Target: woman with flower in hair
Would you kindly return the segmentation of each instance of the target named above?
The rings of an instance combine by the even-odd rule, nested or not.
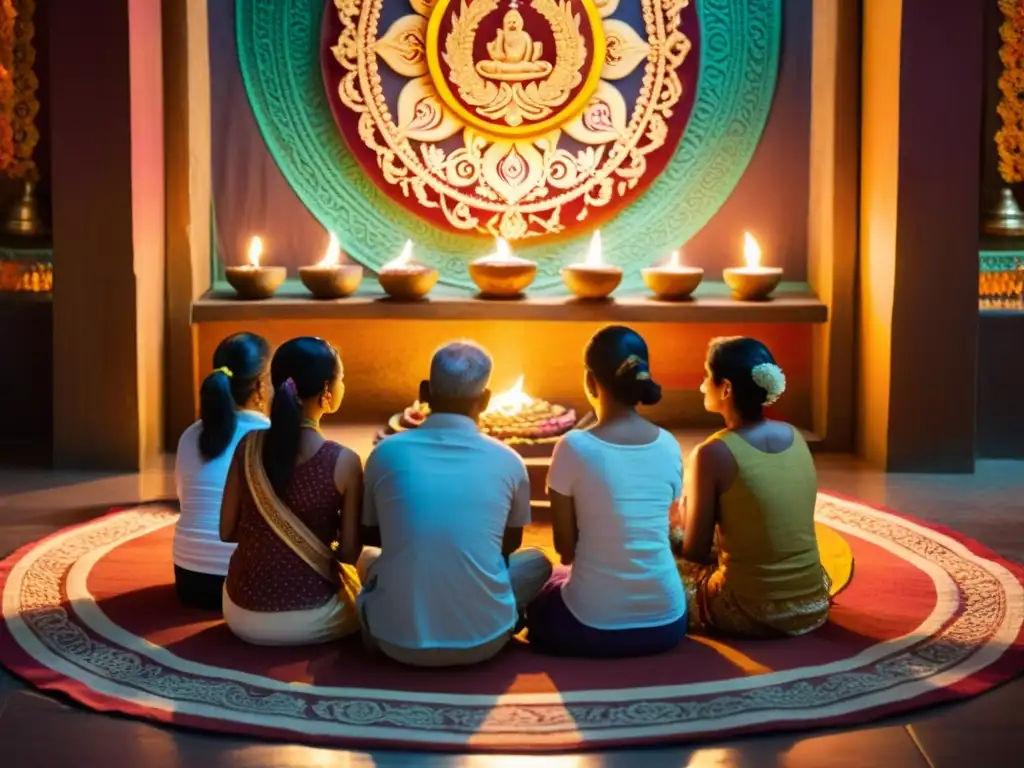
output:
[[[354,564],[360,552],[358,521],[362,498],[363,474],[360,459],[352,450],[325,438],[319,429],[322,415],[336,413],[344,397],[343,368],[338,352],[322,338],[302,337],[285,342],[274,354],[269,371],[273,390],[269,429],[250,432],[237,446],[225,487],[220,518],[220,539],[238,544],[229,564],[223,595],[223,615],[231,631],[242,640],[261,645],[305,645],[333,640],[358,631],[359,621],[354,602],[360,588]]]
[[[706,410],[722,415],[726,427],[697,447],[688,461],[684,499],[678,506],[671,537],[683,561],[679,566],[687,593],[691,630],[712,630],[735,636],[758,637],[796,636],[815,630],[826,622],[830,603],[830,583],[820,561],[814,525],[817,478],[812,456],[798,429],[786,423],[767,419],[763,411],[784,393],[787,381],[768,348],[755,338],[736,337],[712,340],[706,360],[706,376],[701,386]]]

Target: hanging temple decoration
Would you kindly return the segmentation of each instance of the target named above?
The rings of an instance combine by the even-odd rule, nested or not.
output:
[[[14,160],[14,143],[13,118],[15,93],[14,82],[14,66],[15,10],[13,0],[0,0],[0,171],[7,172]]]
[[[434,212],[433,222],[456,232],[518,240],[558,235],[583,222],[592,227],[634,200],[666,164],[682,135],[692,100],[696,68],[685,88],[680,72],[694,48],[686,27],[696,33],[696,15],[688,12],[690,0],[642,0],[632,12],[611,19],[621,0],[409,0],[412,12],[386,21],[385,0],[350,0],[336,4],[338,34],[331,50],[341,69],[335,83],[335,116],[346,143],[378,185],[388,187],[391,197],[417,213]]]
[[[1001,45],[999,54],[1003,69],[998,81],[1001,99],[996,109],[1003,123],[995,138],[999,156],[999,172],[1004,181],[1010,185],[1024,182],[1024,18],[1024,2],[1020,0],[999,0],[999,7],[1004,19],[1000,27]]]
[[[40,138],[36,122],[40,106],[37,94],[39,83],[35,70],[36,52],[34,44],[36,0],[0,0],[0,169],[12,178],[35,182],[37,178],[37,168],[33,154]]]

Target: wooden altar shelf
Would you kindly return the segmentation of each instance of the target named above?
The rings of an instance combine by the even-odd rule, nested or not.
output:
[[[397,302],[386,297],[372,278],[366,278],[359,292],[345,299],[321,301],[312,299],[301,284],[288,282],[273,298],[260,301],[239,301],[230,289],[214,289],[192,304],[192,323],[264,320],[371,319],[445,320],[524,320],[601,322],[758,323],[825,323],[828,315],[827,308],[804,283],[783,283],[770,301],[763,302],[738,302],[729,298],[729,290],[721,283],[704,283],[690,302],[667,302],[656,300],[647,292],[620,290],[611,301],[587,302],[564,296],[535,296],[509,301],[483,300],[463,291],[440,287],[432,291],[428,299],[420,302]]]

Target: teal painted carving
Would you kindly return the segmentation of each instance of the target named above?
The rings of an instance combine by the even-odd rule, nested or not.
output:
[[[442,283],[472,289],[465,262],[492,250],[479,239],[442,231],[394,204],[364,173],[343,144],[327,102],[320,70],[320,39],[325,0],[236,0],[236,21],[240,66],[252,109],[271,154],[299,198],[325,227],[336,233],[346,253],[373,270],[398,255],[406,238],[415,241],[417,259],[440,269]],[[700,73],[697,97],[686,131],[669,165],[639,200],[601,228],[606,253],[627,272],[623,285],[638,285],[640,268],[686,242],[704,226],[729,197],[746,168],[761,136],[774,96],[781,40],[781,0],[695,0],[701,27]],[[590,235],[520,247],[516,254],[539,262],[535,290],[560,287],[559,268],[585,255]]]

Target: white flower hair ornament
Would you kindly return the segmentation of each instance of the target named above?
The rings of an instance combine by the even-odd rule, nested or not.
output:
[[[780,367],[773,363],[763,363],[753,367],[751,374],[753,381],[766,392],[766,398],[762,405],[767,406],[773,405],[786,390],[786,378]]]

